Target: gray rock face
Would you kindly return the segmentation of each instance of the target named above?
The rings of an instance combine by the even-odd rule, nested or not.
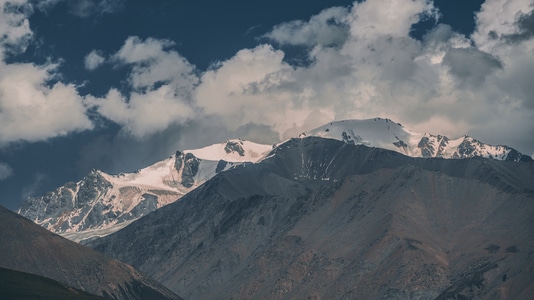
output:
[[[443,152],[449,142],[448,138],[440,135],[433,136],[431,134],[432,140],[426,136],[421,138],[420,142],[419,142],[417,147],[421,149],[422,157],[426,158],[433,157],[443,157]],[[465,158],[474,156],[476,155],[472,155],[468,154],[466,155],[460,157]],[[454,158],[460,158],[459,156]]]
[[[220,160],[217,165],[216,168],[215,172],[217,173],[217,174],[221,172],[225,169],[228,164],[229,163],[223,160]]]
[[[475,156],[479,153],[477,153],[477,149],[481,144],[481,143],[475,140],[470,141],[466,139],[459,145],[457,154],[454,158],[461,158],[466,157]]]
[[[184,156],[183,160],[182,179],[181,184],[186,187],[192,187],[195,182],[193,177],[197,174],[199,165],[200,163],[198,159],[193,154],[189,153],[188,153]]]
[[[534,239],[531,233],[534,223],[534,164],[510,162],[479,158],[458,160],[410,158],[392,151],[349,145],[339,141],[316,138],[289,140],[275,149],[267,159],[258,164],[245,164],[218,175],[177,202],[151,213],[112,235],[90,242],[91,247],[136,266],[179,294],[192,299],[323,299],[479,299],[494,298],[527,299],[534,288],[534,259],[529,249],[534,249]]]
[[[239,142],[232,141],[228,141],[224,149],[226,153],[228,153],[237,152],[240,156],[244,156],[244,150],[242,146]]]
[[[116,217],[115,213],[109,210],[110,207],[102,203],[90,204],[92,203],[112,188],[112,185],[106,180],[94,169],[78,184],[70,182],[59,188],[55,191],[46,193],[43,197],[31,197],[22,203],[19,212],[23,216],[40,224],[44,227],[60,232],[69,228],[71,224],[80,224],[80,230],[90,228],[93,224],[100,223],[108,219],[112,219]],[[79,213],[71,219],[64,218],[65,212],[79,210]]]
[[[393,143],[396,147],[401,148],[407,148],[408,146],[404,141],[400,140],[397,140],[399,141]]]
[[[198,171],[200,163],[200,160],[190,153],[182,153],[178,151],[176,154],[175,163],[175,169],[181,173],[181,179],[180,184],[188,188],[192,187],[196,183],[194,178]]]

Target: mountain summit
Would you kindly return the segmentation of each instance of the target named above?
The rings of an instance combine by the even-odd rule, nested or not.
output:
[[[486,144],[466,135],[457,139],[451,139],[443,135],[423,134],[410,131],[405,128],[399,123],[395,123],[389,119],[374,118],[363,120],[344,120],[329,123],[315,129],[302,133],[299,137],[313,136],[340,140],[350,144],[381,148],[398,152],[405,155],[413,157],[459,159],[473,157],[481,157],[518,162],[523,161],[532,161],[531,157],[522,154],[513,148],[502,145],[495,146]]]
[[[65,237],[78,242],[109,234],[123,228],[135,220],[182,197],[217,174],[243,163],[257,163],[277,153],[276,146],[259,144],[237,139],[196,149],[179,152],[166,159],[132,173],[124,173],[113,175],[95,169],[78,183],[70,182],[59,188],[40,197],[31,197],[22,203],[18,213],[46,228]],[[348,120],[332,122],[301,134],[298,138],[313,137],[339,140],[352,145],[361,145],[395,151],[410,157],[457,159],[475,157],[480,157],[517,162],[528,161],[533,159],[507,146],[491,146],[466,136],[454,140],[441,135],[421,134],[409,131],[400,124],[387,119],[376,118],[364,120]],[[279,143],[277,147],[283,147],[287,142]]]

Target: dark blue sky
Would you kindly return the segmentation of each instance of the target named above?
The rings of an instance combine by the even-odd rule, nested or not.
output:
[[[311,47],[281,43],[262,37],[277,25],[294,20],[306,21],[323,10],[335,6],[351,7],[353,1],[341,0],[322,1],[318,0],[268,1],[186,1],[166,0],[144,1],[118,1],[119,5],[106,10],[98,7],[107,1],[78,0],[74,1],[57,1],[45,8],[33,7],[33,12],[28,14],[32,37],[25,52],[8,53],[4,60],[6,64],[31,63],[38,65],[54,62],[59,63],[54,76],[47,84],[52,87],[55,82],[74,84],[80,96],[105,97],[111,87],[127,94],[132,87],[128,78],[132,71],[132,65],[108,63],[130,36],[138,36],[142,42],[149,38],[172,41],[165,51],[175,51],[194,66],[194,73],[200,76],[210,68],[218,68],[218,63],[231,59],[240,49],[251,49],[262,43],[268,43],[285,53],[284,60],[291,65],[303,64]],[[268,125],[260,124],[251,129],[245,126],[217,131],[219,127],[198,124],[215,122],[216,117],[191,120],[185,123],[174,124],[140,139],[124,133],[123,124],[101,117],[94,109],[86,112],[94,124],[93,129],[69,132],[39,139],[12,140],[0,145],[0,162],[11,170],[10,175],[0,181],[0,204],[15,210],[25,196],[37,196],[69,181],[77,181],[95,167],[110,172],[131,171],[164,158],[174,152],[174,147],[195,147],[205,144],[215,143],[239,133],[249,138],[253,132],[265,131],[266,135],[258,138],[258,143],[276,139]],[[439,21],[427,19],[412,27],[411,38],[418,39],[440,24],[448,24],[452,32],[469,37],[475,28],[474,17],[483,1],[438,0],[433,3],[440,13]],[[87,70],[83,59],[95,49],[108,60],[95,70]],[[79,7],[89,4],[85,10]]]

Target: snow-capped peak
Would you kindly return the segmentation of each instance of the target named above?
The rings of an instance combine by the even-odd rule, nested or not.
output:
[[[242,140],[231,140],[217,144],[194,150],[180,151],[166,159],[132,173],[122,173],[113,175],[94,169],[82,181],[68,183],[61,187],[40,197],[28,198],[21,206],[18,213],[32,220],[36,223],[54,232],[76,241],[84,240],[113,233],[135,220],[163,206],[178,200],[187,193],[219,173],[244,162],[256,162],[272,149],[272,145],[264,145]]]
[[[516,150],[506,146],[500,145],[496,146],[485,144],[471,137],[466,135],[457,139],[451,139],[442,135],[435,135],[426,133],[422,134],[413,132],[405,128],[399,123],[394,122],[389,119],[377,118],[371,119],[359,120],[344,120],[329,123],[315,129],[302,133],[299,137],[315,136],[340,140],[350,144],[356,144],[363,145],[391,150],[413,157],[419,157],[430,158],[434,157],[454,159],[473,157],[480,157],[491,158],[500,160],[519,161],[530,160],[530,157],[523,155]]]

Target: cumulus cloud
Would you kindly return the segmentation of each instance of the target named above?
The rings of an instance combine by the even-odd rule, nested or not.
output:
[[[156,89],[141,93],[134,92],[130,94],[128,99],[115,89],[110,90],[106,97],[98,99],[94,98],[88,101],[97,107],[99,113],[110,120],[123,126],[126,131],[139,138],[144,138],[150,135],[164,130],[173,124],[178,124],[183,123],[192,117],[194,113],[192,108],[179,97],[173,87],[168,85],[164,85]]]
[[[487,0],[482,4],[480,12],[476,16],[476,30],[473,34],[472,39],[480,50],[490,53],[506,54],[499,51],[509,51],[511,47],[502,47],[509,43],[509,38],[514,36],[523,38],[517,40],[517,42],[528,40],[530,35],[528,33],[532,28],[530,27],[533,7],[532,1],[528,0],[509,0],[505,1],[493,0]],[[513,48],[521,48],[514,44]]]
[[[13,172],[10,166],[0,161],[0,181],[1,181],[11,176]]]
[[[132,91],[128,94],[124,95],[116,89],[111,89],[105,97],[101,98],[88,97],[87,103],[93,107],[104,117],[123,126],[125,130],[138,138],[144,138],[152,134],[163,131],[172,124],[181,124],[195,116],[195,111],[191,103],[191,93],[198,80],[194,67],[175,51],[168,49],[174,44],[165,40],[148,39],[143,41],[137,37],[130,37],[125,42],[121,49],[114,54],[112,58],[118,66],[125,65],[131,67],[128,79]]]
[[[6,63],[4,54],[14,51],[18,53],[24,51],[33,36],[27,17],[32,13],[31,6],[26,1],[18,0],[5,1],[0,0],[0,50],[1,54],[0,59],[0,146],[19,141],[37,141],[78,131],[89,129],[93,126],[86,114],[86,108],[74,85],[62,83],[56,80],[57,74],[57,65],[52,63],[38,66],[30,63]]]
[[[291,71],[291,67],[283,62],[284,53],[276,50],[267,45],[261,45],[253,49],[245,49],[240,51],[233,57],[226,61],[222,62],[215,68],[204,73],[201,78],[201,83],[196,92],[196,102],[206,114],[214,114],[223,116],[228,121],[227,125],[235,129],[241,125],[253,121],[261,121],[271,117],[269,113],[277,108],[283,113],[286,103],[283,99],[273,98],[268,102],[264,97],[271,89],[279,84],[288,80],[284,71]]]
[[[308,22],[298,20],[285,23],[275,26],[271,31],[263,36],[280,44],[314,46],[318,44],[327,46],[330,45],[338,45],[346,40],[348,33],[348,27],[344,19],[349,15],[349,9],[345,7],[333,7],[322,11],[318,15],[312,16]]]
[[[53,73],[55,69],[55,65],[36,66],[32,64],[8,64],[0,63],[0,144],[5,144],[17,141],[37,141],[78,131],[89,129],[93,126],[86,114],[86,108],[74,85],[59,82],[49,85]]]
[[[482,83],[486,77],[498,70],[503,68],[502,64],[499,60],[487,53],[478,50],[474,48],[453,48],[446,53],[443,59],[443,63],[450,67],[450,74],[456,77],[461,84],[466,84],[470,86],[476,86]]]
[[[28,4],[26,0],[0,0],[0,59],[3,59],[6,51],[13,52],[17,52],[24,51],[28,43],[32,36],[32,32],[27,18],[32,13],[32,7]]]
[[[530,39],[534,36],[534,12],[531,11],[527,14],[523,14],[518,18],[517,23],[518,32],[517,33],[505,35],[504,38],[511,42],[511,43],[515,43]]]
[[[359,3],[355,2],[352,11],[350,18],[351,33],[353,37],[370,38],[381,36],[403,37],[408,36],[412,25],[418,22],[421,18],[438,17],[438,12],[434,7],[431,1],[423,0],[415,0],[411,1],[401,0],[370,0]]]
[[[120,64],[132,65],[132,70],[128,78],[131,85],[134,89],[152,89],[158,84],[171,84],[183,93],[190,92],[194,85],[197,83],[198,79],[194,73],[195,69],[187,60],[178,53],[170,49],[174,44],[171,41],[149,38],[144,41],[137,37],[129,37],[125,42],[121,49],[114,55],[114,59]]]
[[[439,82],[437,71],[424,69],[424,62],[415,60],[421,53],[422,44],[409,37],[410,27],[424,15],[436,13],[433,6],[425,1],[370,1],[359,4],[355,3],[351,11],[337,8],[323,11],[308,22],[298,21],[277,26],[267,36],[282,42],[286,41],[281,33],[294,32],[309,40],[309,45],[316,44],[309,52],[311,66],[293,67],[283,61],[284,53],[267,45],[248,50],[242,50],[229,60],[222,62],[215,68],[203,74],[196,96],[197,102],[206,113],[220,114],[226,121],[228,126],[236,127],[247,122],[270,125],[284,138],[337,118],[354,118],[380,115],[401,114],[398,110],[405,107],[407,101],[415,102],[414,97],[427,98],[436,91],[415,88],[423,81]],[[327,47],[316,38],[317,34],[308,34],[313,28],[317,32],[320,24],[324,25],[331,16],[336,16],[336,20],[344,23],[335,25],[347,33],[338,48]]]
[[[101,66],[105,61],[105,57],[102,55],[101,51],[95,50],[94,50],[85,56],[84,60],[85,68],[88,70],[94,70]]]

